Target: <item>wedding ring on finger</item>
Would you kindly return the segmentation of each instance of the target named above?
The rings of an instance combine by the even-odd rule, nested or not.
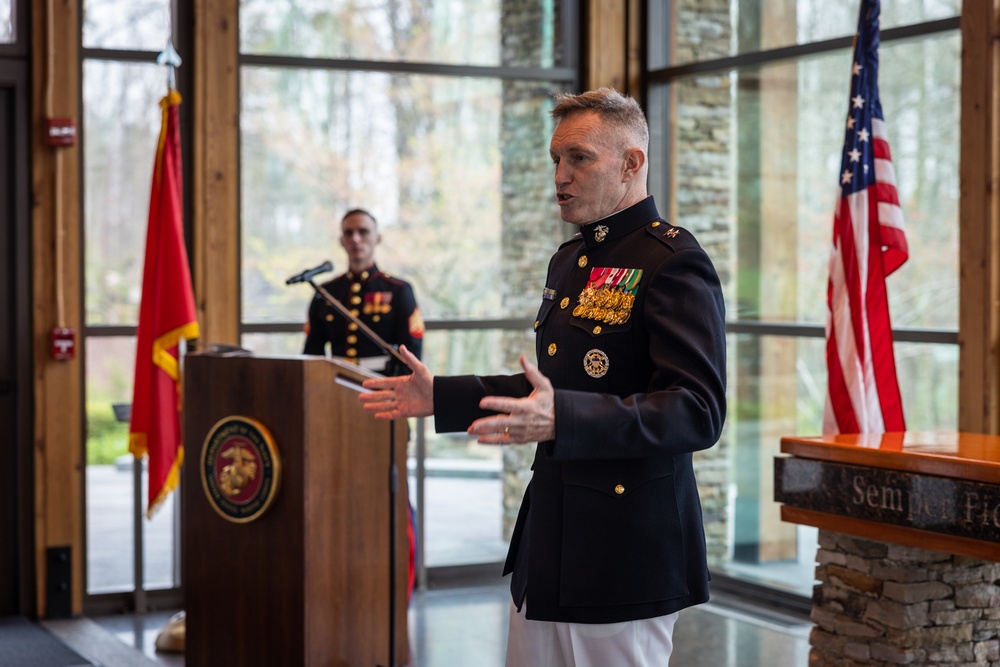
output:
[[[510,435],[509,434],[509,427],[507,426],[505,426],[503,431],[503,435],[506,436]]]

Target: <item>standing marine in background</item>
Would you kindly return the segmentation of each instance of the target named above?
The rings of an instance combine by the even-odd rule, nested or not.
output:
[[[410,284],[379,270],[375,262],[375,250],[381,239],[375,218],[365,210],[353,209],[342,218],[340,243],[348,255],[348,271],[324,284],[323,288],[390,345],[403,345],[417,356],[421,355],[424,322]],[[376,371],[384,371],[388,356],[382,349],[317,293],[309,307],[304,354],[325,356],[328,344],[331,356],[347,358]]]
[[[419,358],[425,326],[410,283],[381,272],[375,262],[375,248],[381,241],[375,218],[364,209],[352,209],[342,217],[340,242],[348,257],[348,271],[321,286],[387,343],[398,347],[402,344]],[[345,358],[377,372],[396,374],[400,365],[352,322],[332,306],[317,292],[309,307],[304,354],[325,356],[327,345],[332,356]],[[410,504],[408,522],[408,592],[411,597],[416,583],[416,526],[414,510]]]

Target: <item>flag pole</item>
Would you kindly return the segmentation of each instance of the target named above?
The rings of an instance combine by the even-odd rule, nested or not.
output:
[[[143,470],[144,466],[142,457],[134,457],[133,462],[133,498],[136,510],[133,514],[134,555],[133,564],[134,588],[134,605],[136,613],[145,613],[148,609],[148,604],[144,581],[144,527],[142,507],[143,502],[142,483]],[[175,68],[180,65],[180,59],[172,44],[172,40],[168,39],[166,49],[157,56],[157,64],[168,67],[167,82],[168,93],[174,88]]]
[[[169,91],[175,89],[175,69],[182,64],[182,60],[173,45],[172,40],[168,38],[166,48],[157,57],[157,64],[168,67],[167,76],[167,87]]]

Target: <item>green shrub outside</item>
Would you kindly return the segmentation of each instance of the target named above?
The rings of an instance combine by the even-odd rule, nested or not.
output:
[[[118,457],[128,452],[128,432],[129,424],[125,422],[118,422],[111,407],[108,403],[92,403],[88,402],[86,407],[87,423],[87,432],[86,455],[87,465],[102,465],[113,464]]]

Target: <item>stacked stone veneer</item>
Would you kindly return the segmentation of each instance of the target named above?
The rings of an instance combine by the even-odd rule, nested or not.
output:
[[[676,127],[672,149],[676,154],[674,174],[656,174],[659,179],[673,179],[669,201],[657,201],[660,213],[674,223],[691,231],[712,258],[727,296],[732,300],[733,278],[729,259],[732,255],[732,174],[731,159],[734,143],[731,131],[733,119],[731,83],[728,72],[720,74],[705,73],[684,79],[674,86],[676,108],[673,120]],[[729,562],[729,553],[732,433],[728,430],[714,447],[694,453],[693,460],[702,504],[708,561],[712,567]],[[676,63],[730,56],[733,4],[726,0],[680,0],[676,5],[677,16],[674,43]],[[663,146],[651,145],[650,152],[663,150]],[[655,193],[659,184],[650,186]]]
[[[810,667],[874,667],[939,665],[1000,667],[1000,563],[980,560],[849,536],[834,532],[820,530],[816,587],[813,595]]]
[[[558,207],[555,203],[551,160],[547,149],[554,124],[548,113],[555,86],[535,81],[508,80],[503,82],[500,136],[502,180],[501,189],[502,212],[501,283],[501,317],[534,318],[538,310],[549,258],[558,247],[574,230],[560,222]],[[501,56],[503,65],[510,67],[536,67],[549,57],[547,36],[537,27],[545,23],[549,3],[544,0],[503,0],[501,4],[502,36]],[[509,541],[525,488],[530,479],[534,445],[502,447],[503,475],[503,538]],[[519,357],[522,353],[534,361],[534,332],[530,330],[504,332],[500,342],[503,365],[510,372],[519,372]]]

